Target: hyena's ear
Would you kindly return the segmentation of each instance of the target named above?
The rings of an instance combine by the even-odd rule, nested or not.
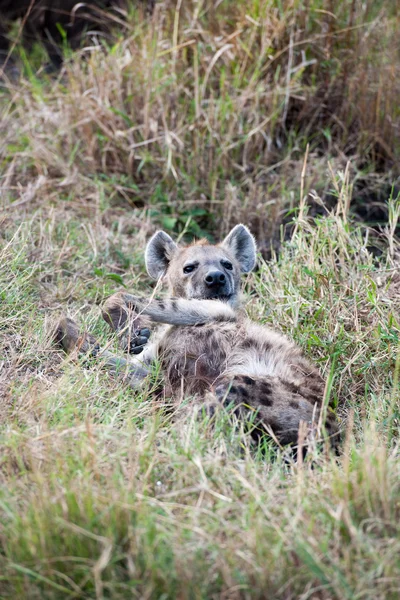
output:
[[[242,272],[249,272],[255,267],[256,261],[256,244],[254,238],[246,226],[240,224],[235,226],[223,241],[222,246],[226,247],[234,256],[239,263]]]
[[[168,265],[173,255],[178,247],[177,245],[168,234],[162,231],[158,231],[152,236],[147,245],[145,253],[145,261],[147,272],[152,278],[157,279],[165,273],[168,267]]]

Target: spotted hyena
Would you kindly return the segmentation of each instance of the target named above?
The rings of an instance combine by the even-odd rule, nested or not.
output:
[[[237,225],[221,243],[213,245],[203,240],[187,246],[180,246],[165,232],[159,231],[149,240],[145,256],[147,271],[152,278],[166,280],[170,294],[164,299],[143,298],[120,291],[107,300],[103,309],[103,315],[114,331],[119,333],[125,349],[135,356],[124,359],[100,350],[90,335],[80,336],[74,321],[65,318],[59,325],[58,336],[67,350],[79,343],[82,349],[101,354],[110,369],[125,368],[130,386],[135,387],[141,386],[148,375],[155,360],[160,362],[167,394],[173,396],[184,394],[203,400],[212,398],[216,404],[232,407],[239,417],[247,417],[251,413],[257,430],[270,432],[282,444],[297,443],[301,422],[308,436],[324,423],[328,435],[336,439],[337,427],[332,408],[323,406],[325,384],[317,368],[311,364],[295,344],[282,335],[247,318],[240,306],[241,275],[253,270],[256,260],[256,245],[253,237],[245,225]],[[164,324],[154,331],[149,341],[152,323]]]

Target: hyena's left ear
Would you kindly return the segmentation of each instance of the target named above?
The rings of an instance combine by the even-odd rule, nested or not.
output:
[[[145,253],[145,261],[147,272],[152,278],[157,279],[165,273],[172,257],[178,247],[177,245],[168,234],[162,231],[157,231],[148,242]]]
[[[224,240],[221,245],[227,248],[234,256],[239,263],[242,272],[249,272],[255,267],[256,261],[256,244],[254,238],[246,226],[240,224],[235,226]]]

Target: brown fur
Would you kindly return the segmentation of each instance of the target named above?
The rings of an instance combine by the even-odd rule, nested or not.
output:
[[[160,360],[168,393],[174,396],[182,394],[203,398],[213,396],[216,402],[230,407],[240,416],[252,414],[258,427],[270,432],[283,444],[297,442],[301,421],[306,422],[309,432],[314,432],[322,418],[324,390],[325,384],[317,369],[305,357],[296,345],[280,334],[249,320],[239,308],[240,278],[241,272],[251,271],[255,263],[255,242],[245,226],[238,225],[221,244],[214,246],[204,241],[182,248],[177,246],[167,234],[159,231],[150,241],[146,250],[146,262],[149,273],[154,277],[163,277],[169,286],[170,296],[163,300],[145,299],[121,292],[108,299],[103,315],[113,328],[119,330],[124,326],[133,338],[139,321],[145,319],[166,324],[158,330],[141,355],[130,361],[130,369],[136,365],[143,375],[155,358]],[[326,429],[329,435],[337,436],[337,427],[333,413],[328,407]],[[142,377],[134,376],[132,384],[137,386]],[[126,320],[130,314],[131,324]]]

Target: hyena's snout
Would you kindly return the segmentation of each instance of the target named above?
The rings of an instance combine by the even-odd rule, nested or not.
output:
[[[215,270],[210,270],[204,278],[204,282],[207,288],[211,290],[218,291],[225,288],[227,283],[225,274],[221,271]]]
[[[198,275],[197,280],[194,285],[196,296],[204,298],[212,298],[224,300],[232,295],[234,286],[230,276],[217,267],[213,266],[202,270]]]

